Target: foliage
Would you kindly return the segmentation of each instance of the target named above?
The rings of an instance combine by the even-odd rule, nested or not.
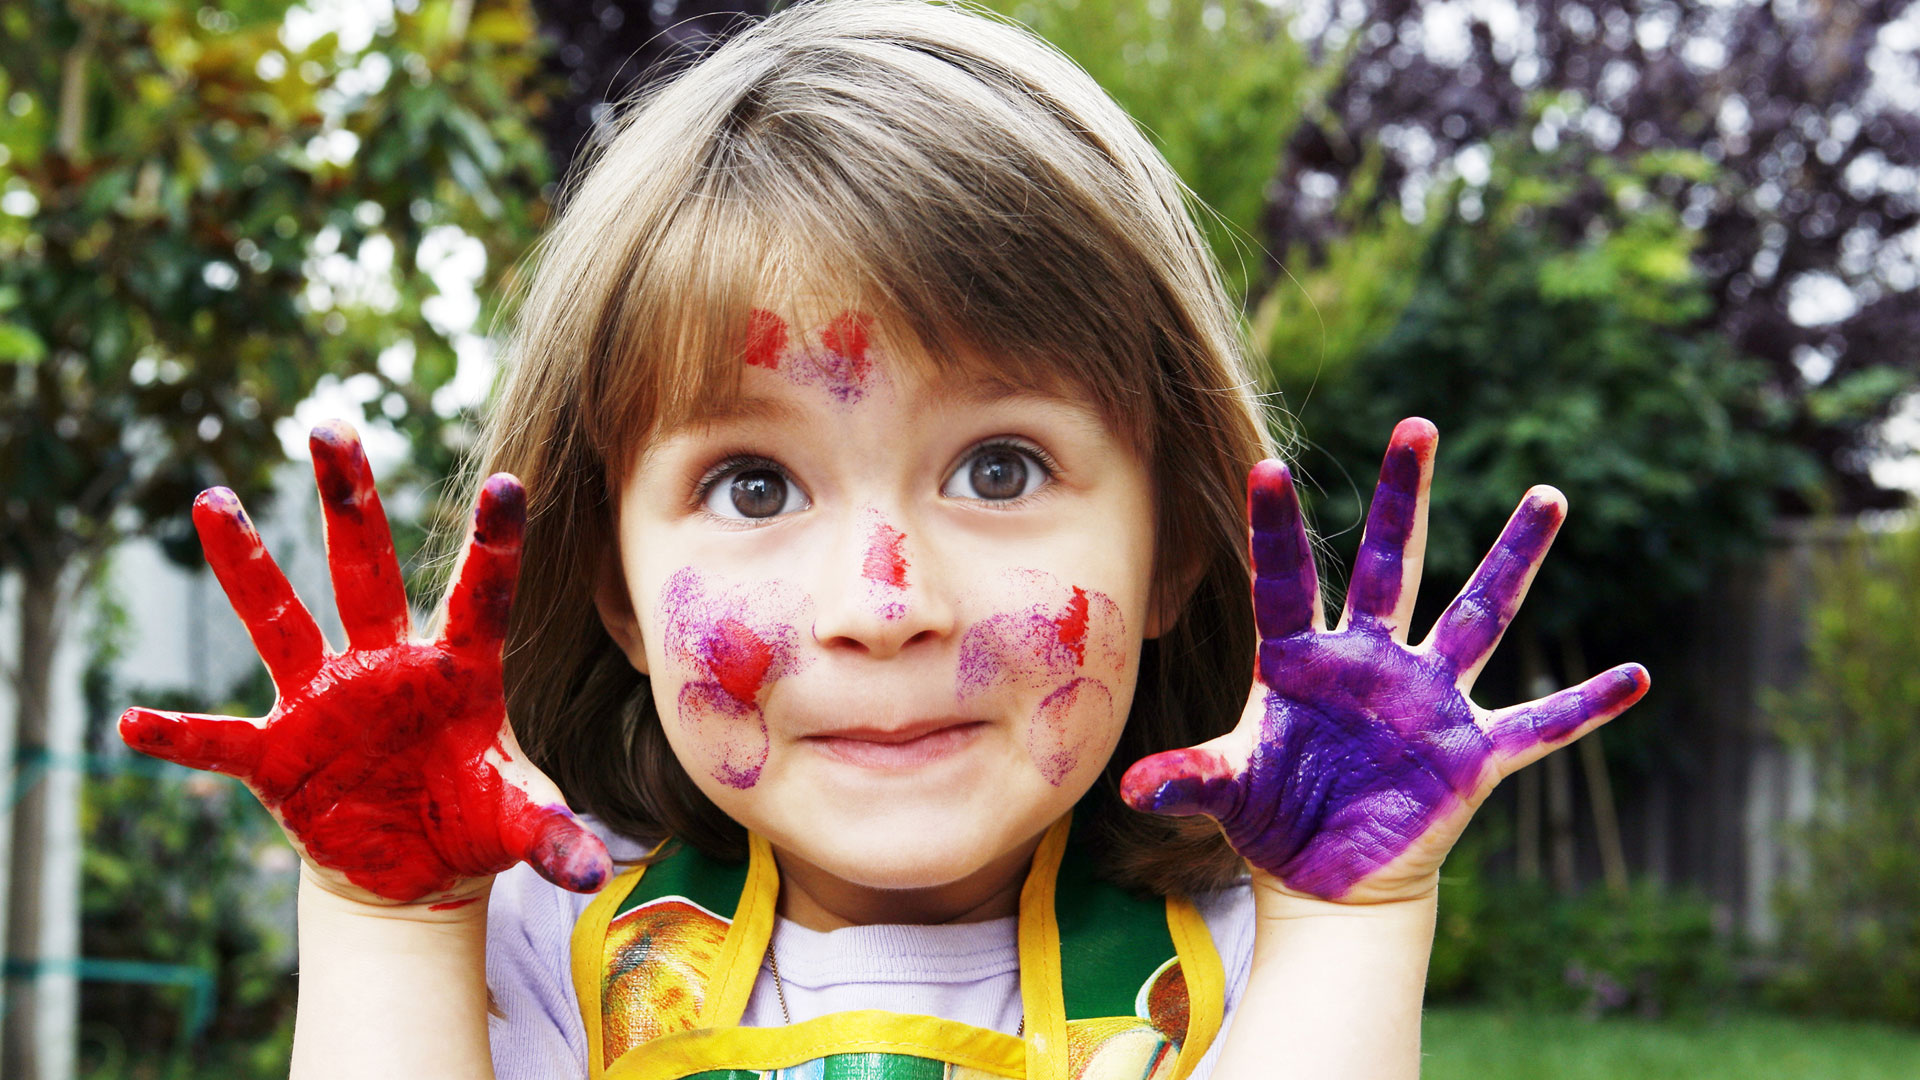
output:
[[[1920,1072],[1920,1034],[1884,1025],[1799,1020],[1776,1015],[1742,1014],[1698,1020],[1657,1021],[1618,1017],[1597,1023],[1555,1012],[1446,1006],[1428,1009],[1424,1015],[1421,1076],[1427,1080],[1614,1080],[1753,1080],[1905,1080]]]
[[[1383,434],[1405,414],[1425,415],[1442,431],[1425,574],[1450,587],[1427,590],[1432,611],[1466,578],[1529,484],[1549,481],[1567,492],[1574,517],[1534,588],[1552,601],[1522,615],[1535,632],[1557,637],[1576,627],[1597,629],[1602,641],[1666,624],[1681,599],[1702,587],[1715,564],[1756,546],[1771,516],[1769,489],[1811,482],[1812,470],[1771,433],[1762,372],[1696,321],[1711,303],[1688,259],[1696,233],[1646,192],[1665,176],[1711,169],[1692,155],[1648,155],[1623,163],[1601,155],[1538,151],[1516,138],[1489,154],[1483,184],[1459,184],[1436,195],[1433,224],[1417,230],[1390,213],[1352,234],[1364,257],[1338,256],[1300,270],[1300,286],[1283,282],[1262,306],[1256,342],[1313,446],[1300,457],[1303,470],[1324,488],[1317,519],[1327,530],[1358,521]],[[1361,297],[1309,320],[1287,293]],[[1580,204],[1591,223],[1578,237],[1563,236],[1554,223],[1568,204]],[[1406,268],[1391,287],[1371,283],[1389,257]],[[1619,591],[1629,582],[1638,602],[1627,612]]]
[[[1287,16],[1259,0],[1163,0],[997,0],[994,6],[1031,27],[1081,65],[1142,126],[1203,206],[1203,221],[1230,288],[1240,297],[1264,271],[1264,259],[1248,248],[1263,236],[1268,188],[1280,148],[1338,68],[1310,63],[1304,49],[1288,31]]]
[[[1827,479],[1817,493],[1789,483],[1780,493],[1789,510],[1829,501],[1835,510],[1898,505],[1903,495],[1878,488],[1867,470],[1882,442],[1880,421],[1911,397],[1920,362],[1910,343],[1920,324],[1920,275],[1898,239],[1920,222],[1920,120],[1908,91],[1915,71],[1910,29],[1916,12],[1912,0],[1792,5],[1759,0],[1679,4],[1616,0],[1522,0],[1506,5],[1463,5],[1450,0],[1386,0],[1372,4],[1298,5],[1316,55],[1347,54],[1336,85],[1291,137],[1273,193],[1274,250],[1307,249],[1316,261],[1372,218],[1343,212],[1344,197],[1359,188],[1371,207],[1421,209],[1421,192],[1506,135],[1631,160],[1648,153],[1695,155],[1715,168],[1665,173],[1645,186],[1644,199],[1685,221],[1694,233],[1704,320],[1743,354],[1761,359],[1765,389],[1780,403],[1784,431],[1821,464]],[[1615,211],[1606,199],[1587,198],[1556,206],[1560,233],[1577,241],[1591,227],[1609,227]],[[1822,291],[1836,299],[1824,314],[1806,296]]]
[[[1817,812],[1802,838],[1807,858],[1805,881],[1779,897],[1786,964],[1773,988],[1778,1001],[1798,1007],[1920,1024],[1920,849],[1913,843],[1920,826],[1920,640],[1913,599],[1920,594],[1920,528],[1849,543],[1820,572],[1810,622],[1807,671],[1795,690],[1774,697],[1770,706],[1785,740],[1813,756],[1819,769]]]
[[[1515,1008],[1575,1009],[1592,1018],[1618,1013],[1648,1017],[1695,1014],[1726,1007],[1734,990],[1734,969],[1726,946],[1716,934],[1710,904],[1689,892],[1671,891],[1651,880],[1635,881],[1624,896],[1595,888],[1571,897],[1558,896],[1546,884],[1494,876],[1487,869],[1489,823],[1484,822],[1455,848],[1443,870],[1439,914],[1427,985],[1430,1000],[1487,1001]]]
[[[455,323],[432,273],[452,247],[478,243],[496,279],[538,224],[545,160],[527,125],[530,18],[521,2],[492,5],[468,21],[469,5],[440,0],[407,5],[362,41],[292,31],[289,0],[250,0],[217,8],[165,3],[34,0],[0,12],[0,366],[14,390],[0,410],[0,566],[44,576],[92,560],[125,535],[154,531],[173,541],[177,558],[195,558],[184,515],[196,491],[217,482],[260,494],[282,453],[275,428],[323,377],[332,377],[429,451],[428,473],[444,471],[430,451],[461,433],[443,389],[456,374]]]
[[[89,980],[82,1002],[83,1066],[127,1076],[190,1075],[219,1066],[222,1075],[285,1075],[294,1001],[292,911],[297,864],[273,820],[235,780],[129,756],[123,751],[89,776],[83,791],[82,954],[93,959],[126,959],[198,969],[214,976],[216,996],[211,1025],[196,1046],[179,1043],[189,1002],[181,989]],[[262,672],[236,688],[226,701],[148,691],[134,695],[165,707],[251,715],[265,712],[273,691]]]

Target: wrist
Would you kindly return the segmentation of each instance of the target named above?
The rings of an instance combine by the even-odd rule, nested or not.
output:
[[[1257,915],[1263,920],[1294,920],[1331,918],[1431,924],[1437,910],[1438,872],[1426,880],[1413,883],[1390,898],[1367,900],[1363,902],[1324,899],[1290,889],[1275,876],[1257,868],[1251,868],[1251,881]]]
[[[297,900],[302,917],[328,920],[360,921],[370,926],[415,924],[453,929],[485,925],[492,878],[485,879],[475,888],[453,897],[440,897],[408,903],[390,901],[353,886],[342,888],[340,882],[302,862]]]

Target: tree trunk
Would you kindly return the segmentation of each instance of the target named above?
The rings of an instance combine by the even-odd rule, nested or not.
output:
[[[4,939],[8,961],[21,976],[11,980],[0,1037],[0,1074],[14,1080],[68,1080],[74,1075],[78,995],[76,967],[79,944],[79,769],[84,737],[84,711],[73,695],[79,676],[70,648],[62,648],[62,632],[75,590],[64,587],[65,573],[32,565],[21,572],[16,666],[14,670],[15,725],[8,761],[15,766],[6,811],[0,811],[0,834],[7,836]]]
[[[1604,877],[1608,890],[1617,897],[1628,892],[1629,879],[1621,833],[1602,741],[1603,729],[1596,729],[1579,739],[1578,747],[1594,819]],[[1567,631],[1562,637],[1563,672],[1570,686],[1590,676],[1577,636]]]

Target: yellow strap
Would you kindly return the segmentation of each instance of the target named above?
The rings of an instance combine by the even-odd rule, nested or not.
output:
[[[1171,1080],[1187,1080],[1216,1037],[1223,1022],[1225,987],[1223,966],[1204,918],[1192,902],[1184,897],[1169,897],[1166,904],[1169,930],[1179,960],[1189,999],[1189,1019]]]
[[[598,1080],[604,1073],[602,1030],[603,1004],[601,997],[607,929],[623,901],[640,882],[648,864],[644,863],[615,877],[589,904],[576,923],[570,945],[570,970],[587,1037],[590,1080]],[[658,853],[664,841],[649,853],[649,860]]]
[[[1047,830],[1037,849],[1021,893],[1018,925],[1021,992],[1026,1024],[1028,1080],[1068,1080],[1067,1016],[1065,1012],[1060,937],[1055,908],[1055,889],[1058,869],[1065,852],[1071,817],[1063,817]]]
[[[731,1028],[738,1025],[746,1009],[775,925],[779,884],[777,868],[769,841],[757,834],[749,834],[749,867],[741,898],[715,963],[716,978],[710,987],[698,1021],[699,1028]]]
[[[755,1071],[782,1069],[834,1054],[886,1053],[931,1058],[1019,1080],[1025,1076],[1026,1048],[1020,1040],[1006,1034],[938,1018],[871,1010],[835,1013],[791,1025],[765,1028],[739,1027],[689,1031],[659,1038],[627,1052],[606,1074],[607,1080],[676,1080],[706,1071],[733,1069]]]

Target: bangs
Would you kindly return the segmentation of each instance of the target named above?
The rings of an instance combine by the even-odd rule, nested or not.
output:
[[[911,375],[959,374],[1087,402],[1120,440],[1144,457],[1154,454],[1153,416],[1165,393],[1163,372],[1183,339],[1166,317],[1182,308],[1116,239],[1112,208],[1086,179],[1114,167],[1088,140],[1070,142],[1085,160],[1068,169],[1008,132],[1039,124],[1058,132],[1059,120],[1034,106],[982,119],[981,89],[948,60],[895,52],[888,63],[922,65],[921,84],[954,83],[952,116],[923,102],[913,129],[903,124],[904,110],[834,111],[829,117],[779,103],[778,86],[749,90],[706,146],[683,196],[667,206],[637,244],[590,372],[580,387],[591,440],[617,486],[653,435],[726,411],[737,400],[758,310],[857,313],[905,348],[887,358]],[[817,73],[816,81],[836,77],[868,94],[882,79],[843,70]],[[977,128],[936,141],[921,126]]]

